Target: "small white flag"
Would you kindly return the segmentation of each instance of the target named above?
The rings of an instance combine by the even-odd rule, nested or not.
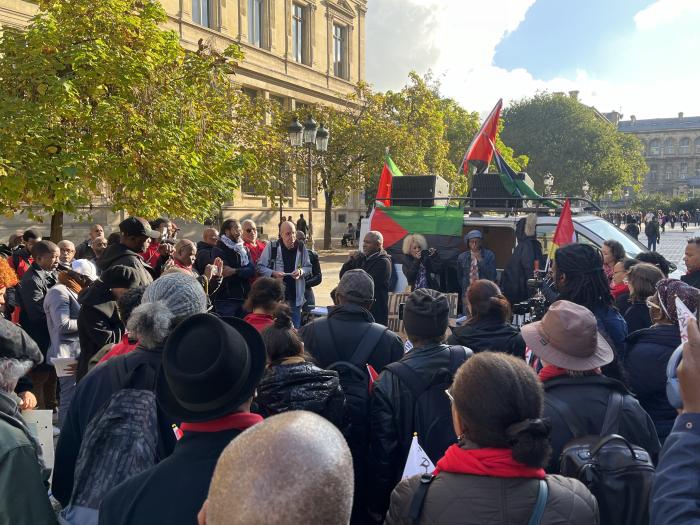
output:
[[[402,480],[416,475],[431,474],[436,468],[428,456],[419,444],[417,434],[414,433],[410,449],[407,458],[402,477]]]
[[[685,343],[688,341],[688,322],[690,318],[695,318],[695,314],[689,310],[685,304],[676,296],[675,299],[675,303],[680,333],[682,342]]]

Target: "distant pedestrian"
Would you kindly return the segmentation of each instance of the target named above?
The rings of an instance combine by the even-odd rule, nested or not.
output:
[[[302,231],[305,235],[308,234],[308,226],[303,214],[300,214],[300,216],[296,223],[296,227],[297,231]],[[291,220],[291,217],[289,217],[289,220]]]
[[[652,216],[651,221],[646,224],[645,229],[645,234],[647,238],[647,244],[648,250],[652,251],[656,251],[657,242],[660,242],[660,238],[659,223],[655,216]]]

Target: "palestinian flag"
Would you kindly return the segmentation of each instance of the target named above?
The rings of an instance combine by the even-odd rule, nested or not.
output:
[[[377,205],[388,207],[391,205],[392,185],[392,178],[398,176],[402,176],[402,173],[392,160],[387,151],[384,166],[381,175],[375,200]]]
[[[486,171],[492,159],[494,151],[493,145],[496,141],[496,137],[503,101],[500,99],[482,125],[480,129],[473,139],[466,152],[459,171],[467,174],[469,170],[469,162],[473,163],[476,167],[477,173],[482,173]]]
[[[548,253],[549,259],[553,259],[555,251],[560,247],[568,245],[576,242],[575,231],[572,218],[570,203],[569,199],[566,199],[564,206],[561,211],[561,212]]]
[[[401,260],[403,239],[409,234],[422,234],[426,239],[429,247],[437,249],[441,260],[448,261],[455,260],[462,249],[462,232],[464,217],[464,210],[460,207],[423,207],[389,206],[387,207],[375,207],[370,217],[370,229],[381,232],[384,238],[384,248],[393,257],[398,256],[397,262]]]

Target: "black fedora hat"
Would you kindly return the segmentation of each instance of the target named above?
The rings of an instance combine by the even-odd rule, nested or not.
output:
[[[166,341],[163,356],[163,362],[156,386],[157,400],[163,411],[177,421],[190,422],[200,422],[215,419],[233,412],[252,396],[264,372],[267,357],[263,340],[257,330],[243,320],[237,319],[224,321],[210,314],[195,314],[179,324]]]

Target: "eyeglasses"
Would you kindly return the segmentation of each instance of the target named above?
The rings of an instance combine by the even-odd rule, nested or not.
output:
[[[444,391],[447,396],[449,399],[451,404],[455,403],[454,402],[454,399],[452,395],[449,390],[450,389],[447,389]]]

